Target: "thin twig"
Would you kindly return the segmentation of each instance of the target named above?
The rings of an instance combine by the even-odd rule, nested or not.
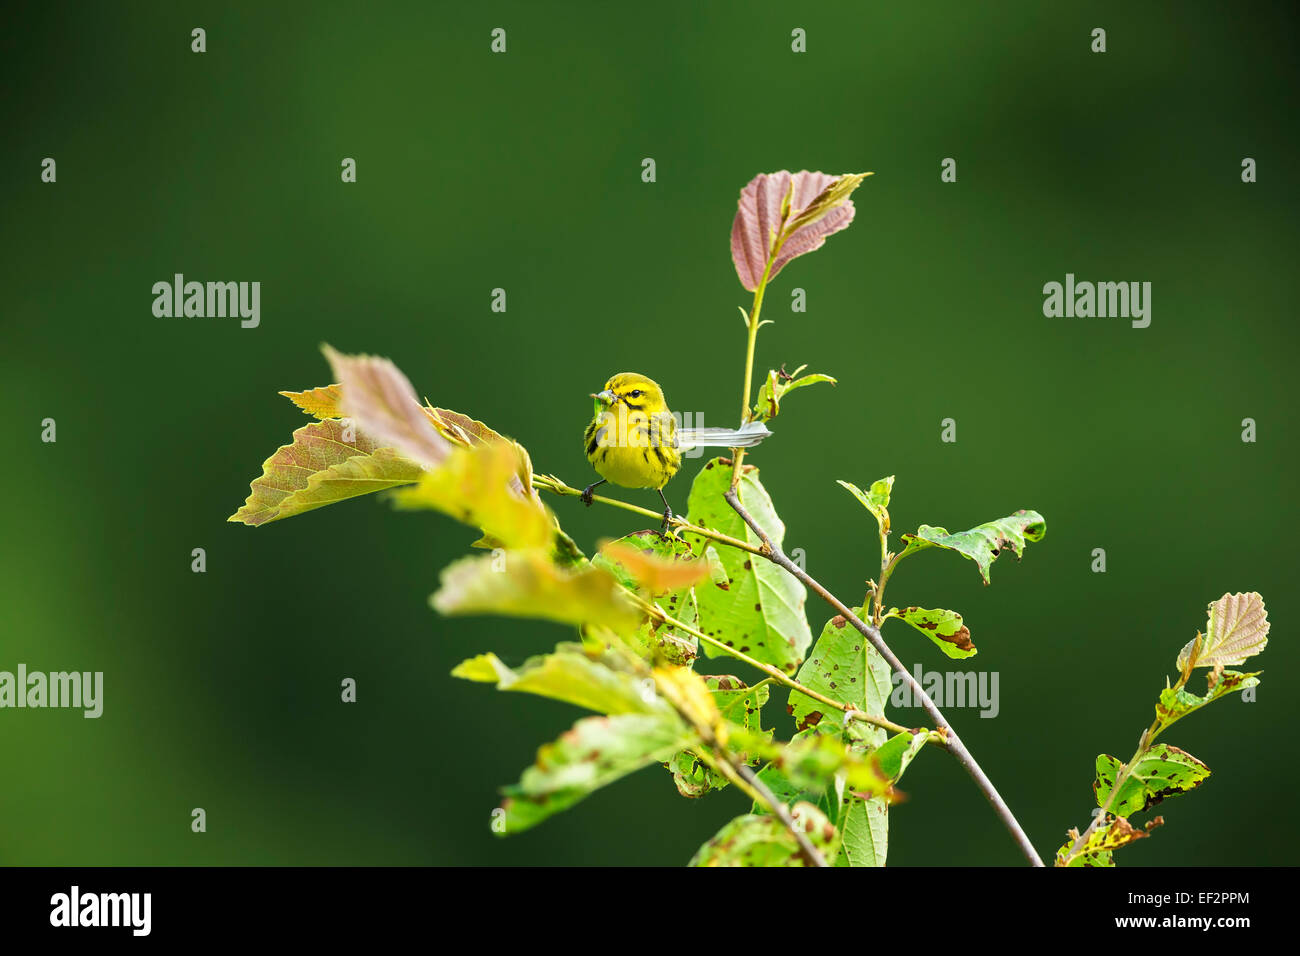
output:
[[[764,553],[757,547],[724,534],[694,525],[682,517],[674,515],[669,522],[669,527],[676,531],[698,535],[721,544],[760,556]],[[533,485],[542,488],[561,496],[581,496],[581,491],[552,476],[533,474]],[[662,521],[663,512],[640,507],[621,500],[598,495],[593,495],[591,500]]]
[[[894,733],[927,734],[927,742],[942,747],[947,747],[943,736],[925,728],[908,728],[883,718],[872,715],[852,706],[836,700],[802,684],[774,666],[758,660],[734,648],[694,627],[674,618],[653,603],[645,601],[629,591],[634,601],[647,613],[671,627],[691,635],[728,655],[768,674],[769,678],[841,712],[849,717]]]
[[[870,641],[874,648],[910,688],[911,692],[938,727],[946,731],[948,749],[976,783],[1031,865],[1040,867],[1044,864],[1013,814],[994,786],[934,702],[884,642],[878,629],[864,622],[848,607],[793,562],[777,547],[740,502],[732,488],[723,494],[727,501],[763,543],[766,558],[793,575],[814,591]]]
[[[829,865],[818,849],[811,844],[806,835],[797,825],[784,802],[777,798],[772,792],[758,777],[750,767],[737,760],[733,765],[739,775],[745,779],[763,798],[783,825],[792,833],[806,862],[815,867],[828,867]]]
[[[1145,731],[1140,739],[1138,748],[1132,759],[1119,770],[1109,795],[1082,834],[1077,835],[1067,851],[1058,854],[1054,861],[1057,866],[1068,866],[1073,859],[1082,853],[1090,837],[1106,819],[1116,796],[1127,779],[1131,769],[1147,748],[1147,735]]]
[[[747,765],[731,756],[724,748],[713,754],[702,750],[696,752],[707,764],[748,795],[755,803],[767,805],[776,817],[795,839],[801,856],[811,867],[830,867],[824,857],[799,828],[783,802],[776,797]]]
[[[1083,833],[1077,836],[1066,853],[1057,855],[1057,864],[1062,866],[1062,861],[1066,865],[1083,851],[1090,837],[1104,822],[1109,813],[1114,802],[1133,770],[1136,764],[1151,747],[1160,730],[1160,721],[1158,716],[1153,724],[1141,734],[1136,752],[1117,772],[1108,796]],[[1184,679],[1175,686],[1175,692],[1183,687]]]

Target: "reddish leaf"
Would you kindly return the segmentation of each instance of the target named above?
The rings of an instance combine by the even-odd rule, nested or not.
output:
[[[848,196],[868,173],[840,176],[804,171],[793,174],[784,171],[756,176],[741,192],[731,237],[732,255],[742,286],[751,291],[757,290],[776,240],[780,240],[780,250],[772,264],[769,279],[777,274],[789,260],[820,247],[829,235],[847,228],[854,218],[855,208]]]
[[[299,514],[352,497],[384,490],[420,480],[421,470],[417,464],[399,457],[393,449],[380,447],[360,430],[351,436],[342,422],[332,419],[308,424],[294,432],[292,444],[283,446],[264,462],[262,475],[253,481],[246,504],[227,520],[255,526]]]
[[[367,355],[353,356],[341,354],[327,345],[322,348],[339,381],[342,394],[342,411],[355,418],[358,427],[383,445],[392,447],[401,455],[430,469],[444,462],[453,447],[435,428],[417,398],[414,390],[406,376],[389,360]]]

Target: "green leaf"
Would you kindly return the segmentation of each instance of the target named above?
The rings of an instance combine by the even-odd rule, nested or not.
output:
[[[1112,855],[1114,850],[1148,836],[1150,830],[1163,823],[1163,818],[1157,817],[1141,829],[1134,828],[1125,817],[1108,817],[1108,822],[1093,831],[1084,845],[1072,853],[1072,848],[1077,838],[1077,832],[1072,830],[1070,839],[1057,851],[1057,864],[1069,867],[1114,867]]]
[[[761,709],[769,700],[769,688],[764,683],[750,689],[739,678],[729,675],[705,675],[704,679],[714,698],[717,709],[725,721],[751,734],[770,739],[773,732],[761,728]],[[687,750],[675,755],[666,765],[672,771],[675,783],[681,795],[694,798],[729,785],[728,779],[715,771],[693,751]],[[742,751],[739,755],[744,763],[756,764],[760,758]]]
[[[798,671],[797,681],[810,689],[860,710],[869,716],[882,717],[892,688],[891,669],[864,637],[840,615],[827,622],[808,659]],[[799,691],[790,690],[789,708],[799,730],[817,727],[824,719],[834,724],[843,720],[842,713]],[[874,748],[886,739],[886,731],[859,720],[850,720],[843,731],[847,739],[865,742]]]
[[[770,694],[769,686],[765,683],[749,688],[740,678],[730,675],[705,675],[704,679],[714,695],[719,714],[730,723],[744,728],[754,734],[766,734],[770,736],[771,731],[764,731],[761,726],[761,708],[768,702]]]
[[[894,475],[873,482],[868,491],[864,492],[854,484],[840,480],[836,482],[855,496],[858,500],[876,519],[883,533],[888,533],[890,529],[888,510]]]
[[[709,570],[709,576],[713,584],[720,587],[726,587],[729,583],[729,577],[726,569],[717,550],[713,545],[709,544],[704,549],[704,557],[708,564]]]
[[[1183,689],[1167,687],[1161,691],[1160,698],[1155,708],[1158,723],[1157,734],[1181,718],[1222,697],[1256,686],[1260,683],[1258,676],[1261,672],[1244,673],[1236,671],[1223,671],[1204,696],[1198,696]]]
[[[401,457],[391,448],[380,447],[370,436],[337,420],[326,420],[308,424],[294,431],[292,444],[281,447],[263,463],[261,476],[251,483],[249,496],[243,506],[226,520],[256,526],[300,514],[350,498],[414,482],[420,478],[421,470],[416,463]]]
[[[801,684],[873,716],[882,717],[892,686],[891,670],[866,639],[841,616],[828,621],[797,678]],[[907,766],[893,738],[886,742],[887,731],[855,719],[844,726],[842,715],[801,692],[791,690],[788,705],[800,730],[841,735],[857,748],[876,749],[871,756],[879,768],[878,773],[887,779],[894,778]],[[880,795],[865,799],[852,793],[843,795],[841,812],[837,815],[842,830],[843,848],[836,865],[857,866],[884,866],[888,843],[888,799]],[[827,796],[833,790],[826,785],[817,792]],[[889,762],[889,768],[881,761],[882,753]],[[787,788],[794,786],[782,778]]]
[[[827,786],[823,780],[808,788],[794,784],[774,763],[769,762],[757,772],[757,776],[781,802],[789,806],[803,799],[823,807],[829,817],[838,818],[840,798],[843,787]],[[819,735],[816,727],[796,732],[790,743]],[[757,813],[769,813],[765,804],[755,802],[750,812]],[[769,759],[776,756],[779,751],[779,744],[773,743],[767,755]]]
[[[1180,652],[1177,662],[1180,673],[1186,672],[1190,667],[1217,667],[1241,664],[1265,649],[1270,626],[1262,597],[1255,592],[1224,595],[1209,605],[1206,634],[1191,641]]]
[[[894,781],[882,766],[876,754],[867,750],[868,745],[859,741],[846,744],[838,736],[810,729],[796,733],[789,743],[781,744],[733,731],[732,743],[742,743],[748,751],[767,758],[769,762],[757,776],[787,803],[800,798],[815,800],[830,791],[846,788],[864,797],[892,795]]]
[[[770,815],[748,814],[737,817],[729,822],[711,839],[700,848],[690,862],[691,866],[795,867],[807,865],[792,834],[778,819]],[[823,812],[808,802],[800,802],[793,807],[791,813],[796,827],[805,833],[809,841],[828,860],[834,858],[838,845],[838,835],[835,828]]]
[[[953,611],[942,609],[926,609],[913,606],[901,609],[892,608],[884,617],[894,617],[906,622],[927,636],[949,657],[955,659],[964,659],[975,655],[978,651],[972,644],[969,629],[964,626],[962,615]]]
[[[891,793],[893,781],[874,753],[863,753],[857,748],[862,745],[847,746],[836,736],[812,733],[805,735],[797,734],[787,745],[777,747],[771,763],[783,773],[792,785],[806,791],[820,792],[833,785],[841,773],[848,789],[870,796]]]
[[[1190,790],[1201,784],[1210,774],[1209,768],[1200,760],[1180,749],[1166,744],[1156,744],[1138,758],[1108,810],[1117,816],[1126,817],[1161,802],[1165,797]],[[1123,763],[1115,758],[1104,754],[1097,758],[1097,780],[1093,785],[1098,807],[1105,807]]]
[[[1045,536],[1045,520],[1036,511],[1020,510],[1010,516],[986,523],[969,530],[950,534],[945,528],[922,525],[915,534],[902,535],[906,545],[899,558],[930,547],[938,547],[956,551],[975,562],[985,585],[989,584],[989,567],[1001,552],[1008,549],[1019,559],[1027,542],[1036,542]]]
[[[788,374],[783,371],[770,370],[766,379],[759,389],[757,400],[751,417],[752,421],[766,421],[776,417],[780,409],[780,402],[784,395],[797,389],[823,382],[828,382],[833,385],[837,384],[837,380],[829,375],[818,373],[798,377],[801,371],[808,366],[805,365]]]
[[[694,589],[689,586],[674,586],[683,581],[695,580],[709,569],[707,562],[699,561],[690,544],[678,538],[648,530],[630,534],[606,546],[592,560],[592,566],[607,570],[623,585],[644,599],[656,602],[671,617],[692,628],[699,629],[699,613]],[[698,656],[698,644],[694,635],[645,614],[639,629],[631,639],[646,657],[660,656],[672,663],[688,664]],[[630,552],[639,552],[646,560],[630,562]],[[659,589],[650,594],[641,581]],[[678,579],[672,572],[675,565],[684,575]]]
[[[720,548],[717,553],[727,576],[724,582],[703,581],[695,587],[703,632],[789,674],[795,673],[812,640],[804,609],[807,594],[802,584],[779,567],[749,553],[731,548]],[[722,497],[731,484],[732,468],[718,457],[707,462],[694,480],[689,497],[690,522],[760,546],[760,540]],[[784,527],[758,477],[757,469],[746,465],[740,484],[741,501],[763,530],[779,547],[784,539]],[[702,553],[707,541],[696,536],[695,553]],[[722,654],[705,647],[710,656]]]
[[[889,828],[888,814],[889,798],[882,796],[874,796],[867,799],[849,793],[842,821],[842,847],[836,866],[885,866],[887,857]],[[923,749],[927,739],[926,734],[899,733],[874,750],[873,756],[882,771],[896,784],[915,756]]]
[[[835,862],[835,866],[864,867],[883,867],[886,863],[888,848],[888,799],[876,796],[867,801],[853,796],[846,810],[843,821],[841,851]]]
[[[672,774],[674,784],[681,796],[693,799],[701,797],[710,792],[722,789],[729,785],[728,779],[715,770],[693,750],[683,750],[672,756],[664,765]]]
[[[895,783],[900,779],[916,755],[923,750],[928,738],[927,733],[901,732],[891,737],[873,752],[881,771]]]
[[[674,753],[694,742],[693,734],[674,713],[626,714],[583,718],[556,741],[540,747],[535,764],[524,771],[518,784],[505,788],[503,833],[510,834],[521,832],[574,805],[595,791],[647,765],[665,760]]]
[[[488,556],[464,558],[448,566],[442,573],[441,587],[431,598],[432,607],[446,615],[482,613],[543,619],[572,624],[605,627],[624,637],[636,631],[641,619],[641,612],[628,598],[614,577],[605,570],[588,566],[571,569],[556,567],[545,553],[538,551],[512,551]]]
[[[452,676],[477,681],[495,683],[499,690],[530,693],[562,701],[605,714],[664,712],[668,705],[632,674],[612,668],[595,659],[579,645],[561,644],[554,653],[532,657],[517,669],[508,668],[495,654],[489,653],[465,660],[452,671]]]

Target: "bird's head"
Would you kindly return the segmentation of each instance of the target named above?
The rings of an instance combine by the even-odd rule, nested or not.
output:
[[[631,410],[644,412],[649,415],[668,410],[660,385],[642,374],[624,372],[612,376],[606,383],[602,391],[591,396],[607,410],[621,403]]]

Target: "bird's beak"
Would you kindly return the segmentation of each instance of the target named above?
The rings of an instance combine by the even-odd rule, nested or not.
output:
[[[593,393],[591,397],[596,399],[607,406],[614,404],[617,400],[616,395],[610,390],[606,389],[598,393]]]

